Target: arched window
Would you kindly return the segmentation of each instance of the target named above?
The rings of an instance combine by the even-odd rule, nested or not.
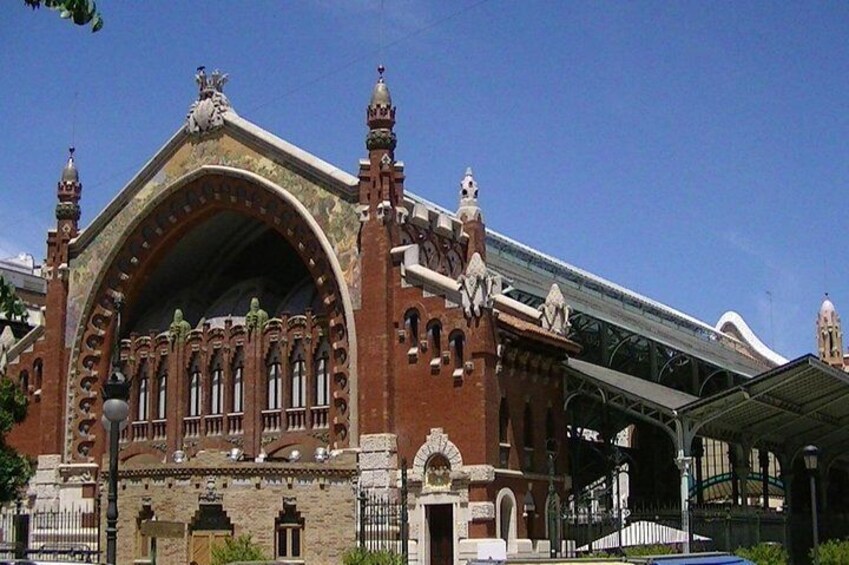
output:
[[[428,325],[427,331],[428,343],[431,353],[431,359],[437,363],[431,363],[437,367],[438,367],[441,359],[442,341],[442,328],[440,322],[437,320],[432,320]]]
[[[190,417],[200,416],[201,412],[202,386],[202,378],[200,364],[196,354],[190,367],[188,404],[187,415]]]
[[[150,385],[148,367],[148,361],[146,358],[141,360],[138,376],[138,384],[137,413],[136,421],[143,422],[147,421],[149,417],[150,393]]]
[[[223,413],[224,388],[222,363],[220,350],[215,352],[211,368],[210,409],[209,413],[213,415],[218,415]]]
[[[450,463],[446,456],[441,453],[435,453],[426,461],[425,470],[424,482],[427,487],[437,489],[450,488],[451,484],[451,476],[450,478],[451,467]]]
[[[501,467],[506,468],[509,463],[509,456],[511,445],[509,439],[509,412],[508,403],[506,398],[502,398],[500,403],[499,412],[499,443],[500,463]]]
[[[315,389],[314,394],[315,402],[315,406],[322,407],[329,405],[330,391],[330,369],[329,346],[325,339],[319,348],[315,366]]]
[[[163,359],[160,363],[159,371],[157,377],[157,419],[162,420],[166,419],[167,415],[167,359]]]
[[[275,347],[269,361],[267,371],[267,393],[266,408],[270,410],[281,409],[282,391],[282,365],[280,360],[279,349]]]
[[[236,413],[240,413],[244,411],[243,400],[244,387],[243,376],[243,351],[242,347],[237,347],[233,369],[232,396],[233,401],[232,412]]]
[[[546,436],[545,445],[547,451],[556,451],[557,442],[556,441],[554,417],[552,408],[550,407],[546,411],[545,432]]]
[[[19,375],[19,382],[21,390],[24,394],[28,394],[29,384],[29,374],[27,370],[22,370]]]
[[[419,323],[420,317],[418,311],[414,309],[410,309],[405,314],[404,319],[404,323],[407,337],[410,344],[410,348],[418,348],[419,344]]]
[[[455,331],[449,336],[449,341],[453,356],[455,370],[462,370],[464,365],[464,337],[463,333],[459,331]]]
[[[523,465],[524,469],[531,469],[533,465],[534,440],[533,419],[530,403],[526,403],[523,418],[523,446],[524,450]]]
[[[35,390],[41,390],[42,386],[43,372],[43,363],[40,358],[35,360],[33,364],[34,382],[34,386]]]
[[[275,555],[279,558],[300,558],[303,554],[303,545],[302,547],[304,524],[304,520],[296,509],[295,505],[284,503],[284,510],[280,513],[275,521],[276,537],[276,542]]]
[[[291,363],[290,388],[290,398],[291,408],[304,408],[306,404],[306,363],[302,343],[298,341],[293,353]]]

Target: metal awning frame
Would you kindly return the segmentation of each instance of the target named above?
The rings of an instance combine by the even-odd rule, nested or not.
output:
[[[675,407],[655,401],[640,392],[638,386],[630,387],[617,384],[639,379],[607,369],[615,379],[602,372],[595,377],[564,362],[564,389],[568,394],[564,403],[565,411],[572,399],[581,396],[594,398],[635,418],[658,426],[672,436],[677,455],[676,461],[681,473],[681,496],[682,528],[689,533],[689,478],[692,442],[698,432],[707,437],[742,445],[746,450],[758,447],[767,449],[781,456],[783,466],[791,463],[805,445],[814,444],[824,452],[823,469],[845,454],[840,451],[849,448],[849,375],[820,361],[811,355],[807,355],[762,374],[746,382],[716,394]],[[841,402],[847,403],[847,409],[836,416],[823,411]],[[788,394],[805,394],[800,398],[786,398]],[[685,544],[685,553],[689,551],[689,544]]]

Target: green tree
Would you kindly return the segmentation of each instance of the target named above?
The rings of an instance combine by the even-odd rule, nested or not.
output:
[[[15,320],[26,321],[28,317],[27,311],[23,303],[16,294],[14,286],[4,280],[3,277],[0,277],[0,312],[10,321]]]
[[[212,565],[225,565],[236,562],[249,561],[260,561],[267,560],[267,558],[259,545],[253,542],[250,535],[242,535],[237,538],[226,538],[222,544],[217,544],[212,547]]]
[[[87,25],[91,22],[92,32],[97,32],[102,28],[103,24],[102,16],[96,7],[96,3],[92,0],[24,0],[25,4],[29,6],[33,9],[37,9],[43,6],[59,12],[60,17],[64,19],[69,19],[78,25]]]
[[[27,407],[27,399],[15,382],[0,375],[0,504],[16,499],[19,492],[26,484],[32,473],[32,467],[27,459],[5,443],[5,437],[15,424],[20,422],[25,418]]]

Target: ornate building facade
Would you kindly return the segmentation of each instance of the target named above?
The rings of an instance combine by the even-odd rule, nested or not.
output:
[[[461,175],[456,212],[447,211],[405,191],[405,164],[396,158],[395,108],[381,70],[366,110],[366,153],[352,176],[239,117],[223,93],[226,75],[197,73],[198,95],[185,123],[84,231],[79,225],[83,187],[72,153],[57,186],[56,227],[48,233],[46,321],[16,346],[7,373],[13,377],[37,371],[29,380],[30,412],[9,440],[39,461],[30,492],[34,506],[95,508],[100,467],[107,448],[101,420],[101,385],[109,371],[112,337],[119,331],[122,370],[133,379],[129,421],[121,438],[122,535],[136,535],[136,546],[122,548],[124,559],[145,562],[150,547],[137,525],[150,517],[187,523],[187,540],[168,543],[160,563],[185,563],[187,555],[203,565],[215,536],[250,532],[276,557],[336,564],[342,551],[354,543],[354,487],[392,495],[404,464],[410,474],[410,558],[421,563],[451,563],[474,556],[482,540],[503,540],[508,555],[547,556],[563,500],[606,473],[601,466],[578,467],[574,447],[590,426],[611,442],[627,425],[576,405],[568,411],[569,377],[596,364],[698,399],[729,387],[785,361],[758,341],[738,317],[724,317],[715,328],[537,252],[486,228],[473,171]],[[653,472],[653,454],[635,455],[632,489],[675,498],[677,474],[672,458]],[[339,532],[329,548],[317,541],[322,528]],[[329,508],[345,509],[334,523],[322,518]]]

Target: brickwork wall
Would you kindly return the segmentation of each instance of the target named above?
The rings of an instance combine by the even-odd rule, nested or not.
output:
[[[42,387],[51,383],[50,377],[45,378],[44,372],[44,351],[46,342],[42,339],[35,342],[32,347],[25,351],[13,362],[9,364],[6,370],[7,376],[17,382],[24,392],[28,401],[27,415],[23,422],[13,428],[6,438],[7,443],[22,453],[34,458],[43,453],[41,446],[41,433],[42,415],[41,411]],[[23,388],[21,379],[25,371],[27,376],[28,386]],[[41,368],[41,375],[39,378],[39,364]]]
[[[392,400],[395,428],[391,431],[397,434],[399,455],[410,462],[432,428],[442,428],[461,451],[466,464],[496,463],[497,447],[490,436],[493,429],[497,430],[497,401],[487,377],[494,374],[494,348],[488,345],[485,331],[490,328],[489,324],[467,320],[460,306],[446,304],[446,299],[438,296],[425,296],[421,288],[400,288],[401,274],[396,267],[397,286],[393,319],[394,323],[390,337],[391,360],[396,374],[394,384],[395,394]],[[454,374],[457,363],[448,338],[456,331],[462,332],[465,341],[463,362],[471,361],[474,367],[457,379]],[[437,353],[429,342],[427,348],[422,348],[422,342],[428,342],[427,327],[437,320],[441,325],[441,350]],[[414,344],[409,328],[405,328],[404,316],[411,308],[419,313],[419,342]],[[435,368],[430,362],[435,359],[439,361]]]

